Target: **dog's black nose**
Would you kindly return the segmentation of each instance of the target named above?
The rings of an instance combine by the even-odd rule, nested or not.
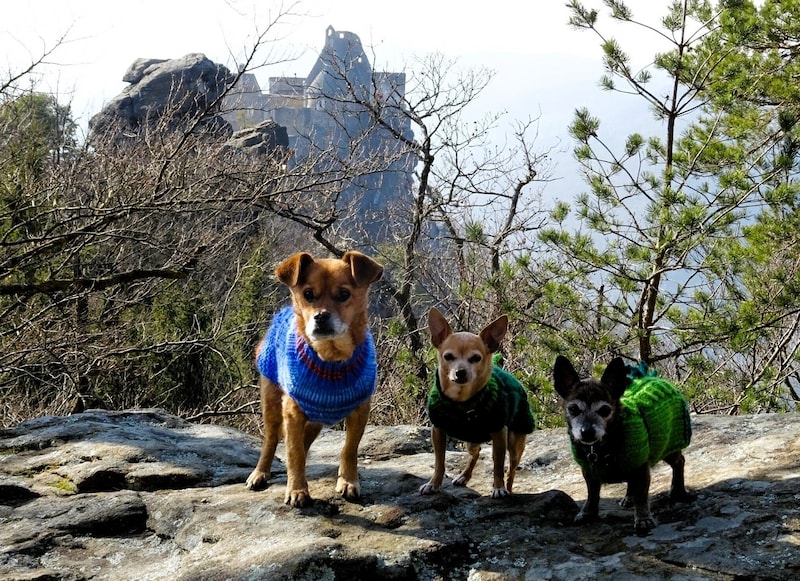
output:
[[[463,369],[457,369],[455,375],[455,380],[460,383],[462,383],[466,382],[468,377],[467,375],[467,371]]]
[[[327,311],[319,311],[313,316],[315,330],[315,334],[324,335],[333,333],[333,327],[332,325],[333,317],[331,313]]]
[[[595,429],[591,425],[586,427],[582,427],[580,431],[581,437],[582,440],[587,442],[594,441],[596,437]]]

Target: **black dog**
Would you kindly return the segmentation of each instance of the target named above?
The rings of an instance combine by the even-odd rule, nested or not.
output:
[[[580,379],[572,364],[566,357],[558,356],[553,369],[554,386],[563,401],[574,460],[580,465],[587,487],[587,501],[574,520],[578,524],[598,517],[600,488],[603,483],[627,482],[627,493],[621,504],[634,507],[634,523],[637,534],[645,534],[656,525],[649,506],[650,467],[663,459],[673,470],[670,500],[683,501],[692,499],[685,487],[683,450],[691,440],[691,426],[687,401],[673,385],[651,373],[634,373],[619,357],[611,360],[599,381],[593,378]]]

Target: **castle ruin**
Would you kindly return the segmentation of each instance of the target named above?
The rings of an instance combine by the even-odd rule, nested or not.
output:
[[[380,165],[349,181],[342,194],[341,201],[356,200],[358,217],[380,216],[396,202],[408,199],[416,160],[400,142],[413,140],[410,119],[404,113],[405,73],[373,72],[358,35],[350,32],[337,31],[330,25],[326,31],[325,44],[308,77],[269,77],[269,91],[263,93],[253,73],[244,73],[224,104],[226,120],[237,130],[270,121],[286,128],[290,148],[297,164],[318,152],[334,152],[342,163],[365,163],[371,160],[380,160]],[[382,238],[377,223],[367,227],[368,233]],[[375,115],[379,115],[380,123],[376,123]]]

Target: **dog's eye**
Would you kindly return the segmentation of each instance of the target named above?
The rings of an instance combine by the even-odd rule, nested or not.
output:
[[[303,298],[307,301],[312,303],[315,299],[314,293],[312,289],[305,289],[303,292]]]
[[[567,407],[567,413],[571,416],[575,417],[580,415],[582,411],[579,405],[572,403],[574,404],[569,404]]]
[[[608,418],[611,414],[613,410],[611,406],[607,404],[603,404],[597,408],[596,413],[603,418]]]
[[[451,353],[448,352],[443,355],[443,358],[447,361],[453,361],[455,358],[455,356]]]
[[[482,360],[482,356],[478,354],[476,354],[470,357],[469,356],[468,362],[472,364],[476,364]]]
[[[340,289],[337,296],[336,295],[336,300],[339,302],[346,302],[351,296],[351,292],[347,289]]]

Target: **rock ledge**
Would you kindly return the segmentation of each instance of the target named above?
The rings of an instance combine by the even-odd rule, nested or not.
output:
[[[652,504],[660,524],[646,538],[632,535],[632,514],[615,504],[624,493],[623,484],[603,488],[600,523],[579,527],[570,524],[586,494],[579,470],[570,460],[565,430],[541,430],[530,437],[511,499],[489,499],[491,453],[487,445],[469,488],[446,487],[439,495],[420,497],[418,487],[431,476],[432,460],[427,428],[409,426],[369,427],[361,447],[362,503],[347,503],[333,495],[342,432],[325,431],[311,449],[308,473],[315,504],[310,509],[292,510],[283,504],[285,472],[276,460],[272,487],[260,492],[248,492],[242,484],[258,457],[259,440],[232,429],[189,423],[158,410],[117,412],[92,411],[73,416],[37,418],[0,433],[0,577],[4,579],[126,579],[461,580],[474,581],[584,579],[797,579],[800,574],[800,419],[797,415],[695,416],[695,435],[687,453],[687,484],[699,497],[692,505],[668,505],[669,470],[664,464],[654,469]],[[454,473],[466,454],[456,450],[448,452],[448,474]]]

